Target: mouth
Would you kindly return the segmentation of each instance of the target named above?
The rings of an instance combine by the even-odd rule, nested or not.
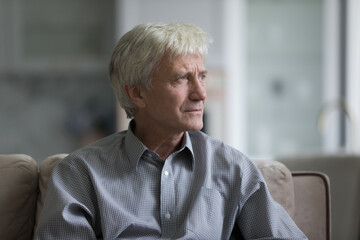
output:
[[[184,112],[189,113],[202,113],[203,110],[200,108],[198,109],[189,109],[184,111]]]

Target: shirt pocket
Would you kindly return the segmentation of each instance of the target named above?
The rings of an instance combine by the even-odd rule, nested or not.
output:
[[[187,229],[198,237],[198,239],[205,239],[209,240],[214,239],[221,239],[224,217],[224,200],[220,192],[214,189],[205,188],[203,187],[197,196],[193,199],[192,205],[189,209],[189,217],[187,220]]]

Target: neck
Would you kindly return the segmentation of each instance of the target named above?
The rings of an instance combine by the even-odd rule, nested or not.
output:
[[[149,149],[155,152],[159,155],[162,160],[166,160],[169,155],[181,148],[181,145],[184,134],[184,132],[176,133],[163,132],[159,131],[152,127],[135,120],[135,124],[134,135]]]

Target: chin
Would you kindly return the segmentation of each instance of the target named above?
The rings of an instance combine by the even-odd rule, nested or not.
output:
[[[187,131],[199,131],[203,128],[203,124],[202,121],[200,125],[200,123],[198,124],[193,124],[190,126],[188,126]]]

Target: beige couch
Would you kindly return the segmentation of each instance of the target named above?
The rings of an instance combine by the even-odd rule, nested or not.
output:
[[[47,182],[53,168],[57,162],[64,158],[67,154],[60,154],[48,157],[38,166],[35,160],[29,156],[21,154],[11,154],[9,155],[0,155],[0,239],[31,239],[42,208],[46,192]],[[272,195],[288,212],[293,218],[297,224],[309,238],[315,240],[330,239],[330,211],[329,188],[327,176],[320,173],[310,172],[303,172],[291,173],[287,167],[281,163],[274,161],[253,161],[263,174]]]
[[[310,170],[323,172],[328,176],[331,181],[331,203],[332,228],[331,230],[333,239],[346,240],[360,239],[360,159],[360,155],[340,153],[336,154],[311,154],[285,157],[277,159],[287,166],[292,171],[308,171]]]

